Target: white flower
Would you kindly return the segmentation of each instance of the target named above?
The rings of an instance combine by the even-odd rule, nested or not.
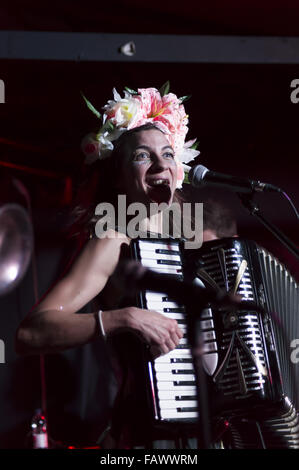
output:
[[[110,136],[107,130],[105,133],[101,134],[99,134],[98,139],[100,146],[101,152],[107,150],[112,151],[114,147],[112,143],[110,137],[111,137],[111,133]]]
[[[122,98],[115,89],[113,89],[114,100],[109,100],[107,105],[104,106],[105,111],[104,114],[104,123],[108,118],[111,123],[115,125],[117,128],[121,128],[125,127],[127,129],[134,127],[134,123],[139,119],[139,117],[141,106],[139,100],[134,98],[129,92],[125,92],[125,96],[126,97]]]
[[[82,149],[86,156],[86,163],[91,163],[97,159],[103,159],[108,157],[114,149],[113,142],[119,138],[121,134],[129,130],[143,125],[147,123],[151,123],[163,132],[169,143],[173,147],[175,154],[175,158],[180,169],[177,187],[181,187],[184,178],[182,163],[187,164],[197,156],[201,152],[191,148],[196,139],[185,142],[185,138],[188,131],[188,118],[181,100],[171,93],[162,96],[156,88],[138,89],[138,93],[125,90],[123,99],[114,87],[113,90],[113,100],[109,100],[104,107],[102,126],[97,134],[89,134],[82,143]],[[87,102],[88,107],[95,113],[100,114],[93,107],[91,103]]]
[[[195,139],[186,142],[181,149],[177,152],[176,156],[179,161],[186,164],[197,157],[200,153],[198,150],[190,148],[195,142],[197,140]]]
[[[81,143],[81,148],[85,156],[85,164],[91,164],[99,159],[104,159],[108,157],[111,153],[114,148],[113,144],[112,144],[111,140],[115,140],[112,134],[107,131],[96,134],[91,133],[84,137]]]
[[[84,137],[81,143],[81,148],[83,152],[85,155],[85,163],[89,165],[90,164],[91,164],[99,158],[100,158],[100,146],[95,134],[94,133],[90,133]]]

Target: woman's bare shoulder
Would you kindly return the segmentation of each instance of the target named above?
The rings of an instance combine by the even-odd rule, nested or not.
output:
[[[102,238],[96,238],[88,240],[74,261],[67,275],[60,280],[47,295],[36,310],[57,309],[59,305],[63,305],[64,309],[70,311],[77,311],[90,300],[96,296],[104,287],[109,278],[113,273],[119,261],[123,246],[128,247],[129,242],[128,238],[123,235],[118,235],[112,231]]]
[[[101,238],[95,237],[87,241],[75,265],[78,263],[81,265],[87,265],[91,273],[94,269],[97,273],[99,269],[105,272],[106,275],[111,275],[119,259],[121,251],[124,247],[128,247],[130,243],[130,239],[125,235],[110,229],[109,231],[105,232]]]
[[[86,249],[93,251],[97,254],[107,249],[113,249],[118,251],[123,244],[129,246],[131,241],[126,235],[120,232],[110,229],[104,233],[101,237],[94,237],[89,240],[86,245]]]

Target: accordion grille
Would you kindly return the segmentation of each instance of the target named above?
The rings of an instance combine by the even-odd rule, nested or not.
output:
[[[259,247],[258,253],[265,289],[266,302],[272,317],[272,321],[280,364],[284,394],[289,397],[297,410],[299,409],[299,398],[298,394],[299,388],[299,363],[292,358],[292,344],[297,340],[299,345],[299,296],[298,285],[292,276],[278,260],[265,250]]]
[[[231,347],[232,352],[223,372],[219,371],[214,377],[218,387],[222,392],[224,396],[232,396],[235,398],[243,398],[263,388],[265,380],[261,370],[266,369],[266,365],[261,328],[259,318],[257,312],[238,312],[238,324],[235,329],[227,328],[221,328],[221,334],[219,340],[223,357]],[[219,249],[203,254],[202,258],[205,272],[221,289],[228,291],[233,291],[238,294],[245,300],[255,300],[252,276],[247,265],[237,283],[236,282],[244,257],[236,248],[227,248],[223,247]],[[252,361],[252,355],[255,357],[255,365]],[[246,347],[238,347],[237,342]],[[240,372],[243,376],[240,382]],[[260,365],[257,369],[256,363]]]

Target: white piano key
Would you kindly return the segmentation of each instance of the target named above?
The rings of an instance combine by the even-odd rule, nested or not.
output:
[[[172,370],[193,370],[193,364],[191,363],[172,363],[168,362],[170,363],[159,363],[155,364],[155,370],[158,371],[167,371],[165,372]]]
[[[178,349],[178,348],[172,350],[166,354],[164,355],[162,355],[155,359],[155,361],[158,361],[168,357],[173,358],[182,358],[191,357],[191,352],[189,347],[185,347],[187,348],[182,348]]]
[[[174,400],[178,402],[176,403],[185,403],[187,400],[182,399],[185,397],[189,397],[190,399],[197,400],[197,397],[196,392],[187,391],[180,393],[179,394],[176,390],[175,392],[171,390],[159,390],[158,392],[158,396],[160,400]],[[177,397],[181,398],[180,400],[176,400]]]
[[[164,419],[174,419],[181,418],[179,419],[186,418],[196,418],[198,417],[198,413],[197,411],[191,412],[178,412],[174,410],[163,410],[161,413],[161,418]]]
[[[160,400],[159,402],[159,406],[161,411],[164,410],[172,409],[173,410],[180,408],[197,408],[198,406],[197,402],[196,400],[188,401],[182,401],[164,400]]]
[[[173,381],[164,381],[166,382],[161,381],[158,385],[158,390],[161,391],[173,391],[179,394],[182,394],[186,392],[190,392],[196,393],[196,385],[174,385]]]
[[[157,382],[164,381],[183,382],[191,382],[195,381],[195,375],[193,374],[182,374],[184,373],[177,374],[173,374],[170,372],[156,372],[156,376]]]
[[[138,244],[140,249],[142,249],[155,252],[156,249],[161,249],[176,252],[180,252],[179,245],[175,243],[154,243],[150,241],[148,241],[140,240]]]
[[[181,338],[179,344],[181,345],[188,344],[188,339],[186,338]]]
[[[159,305],[161,306],[160,308],[164,307],[164,304],[169,303],[173,304],[175,306],[172,308],[178,308],[179,304],[175,301],[171,299],[168,300],[168,296],[166,293],[160,292],[162,293],[147,291],[145,291],[145,298],[147,305],[150,303]],[[184,305],[181,305],[181,308],[184,308]]]
[[[173,359],[174,358],[178,358],[182,357],[191,356],[190,346],[186,346],[179,349],[177,348],[171,351]]]
[[[151,301],[147,301],[147,308],[149,309],[160,308],[179,308],[177,303],[173,302],[169,302],[167,301],[163,302],[159,301],[158,302],[150,300]]]
[[[163,244],[154,244],[156,245],[150,244],[142,244],[143,245],[139,245],[139,253],[146,252],[150,252],[154,254],[161,254],[172,255],[181,256],[180,250],[179,250],[177,245],[173,244],[175,245],[165,244],[163,247]]]
[[[191,349],[187,349],[177,350],[175,349],[170,352],[155,359],[154,363],[162,363],[167,362],[165,363],[170,363],[171,359],[188,359],[192,360],[192,356],[190,350]]]
[[[181,267],[176,265],[158,264],[157,261],[153,260],[149,260],[143,259],[145,260],[141,260],[141,264],[145,267],[152,269],[158,269],[163,272],[166,273],[172,274],[176,274],[180,273],[181,269]]]
[[[181,321],[185,320],[185,318],[184,314],[180,313],[167,312],[163,312],[162,310],[152,308],[151,310],[153,310],[159,313],[160,313],[166,317],[172,319],[177,320],[181,320]],[[180,328],[186,324],[184,323],[180,323],[179,326]]]
[[[185,335],[187,332],[187,325],[181,323],[180,322],[179,327]]]
[[[153,310],[159,313],[160,313],[166,317],[172,319],[181,320],[181,324],[184,325],[186,324],[185,312],[164,312],[163,309],[156,308],[152,307],[151,310]]]
[[[166,254],[153,252],[146,250],[142,250],[144,249],[140,250],[141,259],[163,260],[170,261],[177,261],[181,263],[181,258],[179,254]]]
[[[159,302],[164,303],[163,298],[167,297],[167,295],[163,293],[159,293],[148,291],[145,292],[145,297],[147,301]]]
[[[184,318],[186,318],[186,313],[184,309],[184,307],[176,305],[177,306],[171,307],[164,307],[164,303],[153,302],[155,303],[151,303],[149,307],[148,303],[147,302],[147,306],[148,310],[149,308],[166,313],[178,313],[183,314]],[[167,309],[168,308],[174,309],[176,310],[175,312],[169,311],[171,312],[163,311]]]
[[[179,313],[167,312],[163,312],[162,310],[156,309],[151,309],[153,310],[159,313],[160,313],[166,317],[172,319],[177,320],[184,321],[184,323],[179,323],[179,326],[182,330],[185,325],[185,318],[183,314]]]

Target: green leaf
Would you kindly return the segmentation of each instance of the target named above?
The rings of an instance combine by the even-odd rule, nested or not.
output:
[[[97,118],[101,119],[102,117],[101,115],[87,99],[83,94],[81,91],[81,94],[83,98],[84,99],[87,106],[90,110],[91,112],[92,110],[93,114],[95,114]]]
[[[108,131],[109,132],[110,132],[114,131],[116,126],[109,120],[106,120],[106,121],[102,127],[99,130],[97,134],[97,140],[101,134],[103,134]]]
[[[184,177],[183,183],[187,184],[191,184],[190,183],[188,176],[188,172],[185,172]]]
[[[125,87],[125,90],[131,94],[134,95],[138,95],[138,92],[127,87]]]
[[[115,125],[109,120],[107,120],[104,126],[105,126],[106,129],[109,130],[113,131],[115,129]]]
[[[178,99],[182,102],[181,103],[188,101],[191,97],[193,95],[186,95]]]
[[[197,140],[190,148],[194,150],[197,150],[199,143]]]
[[[161,88],[160,87],[159,92],[161,96],[162,97],[169,93],[170,86],[170,82],[168,80],[167,82],[163,84]]]

